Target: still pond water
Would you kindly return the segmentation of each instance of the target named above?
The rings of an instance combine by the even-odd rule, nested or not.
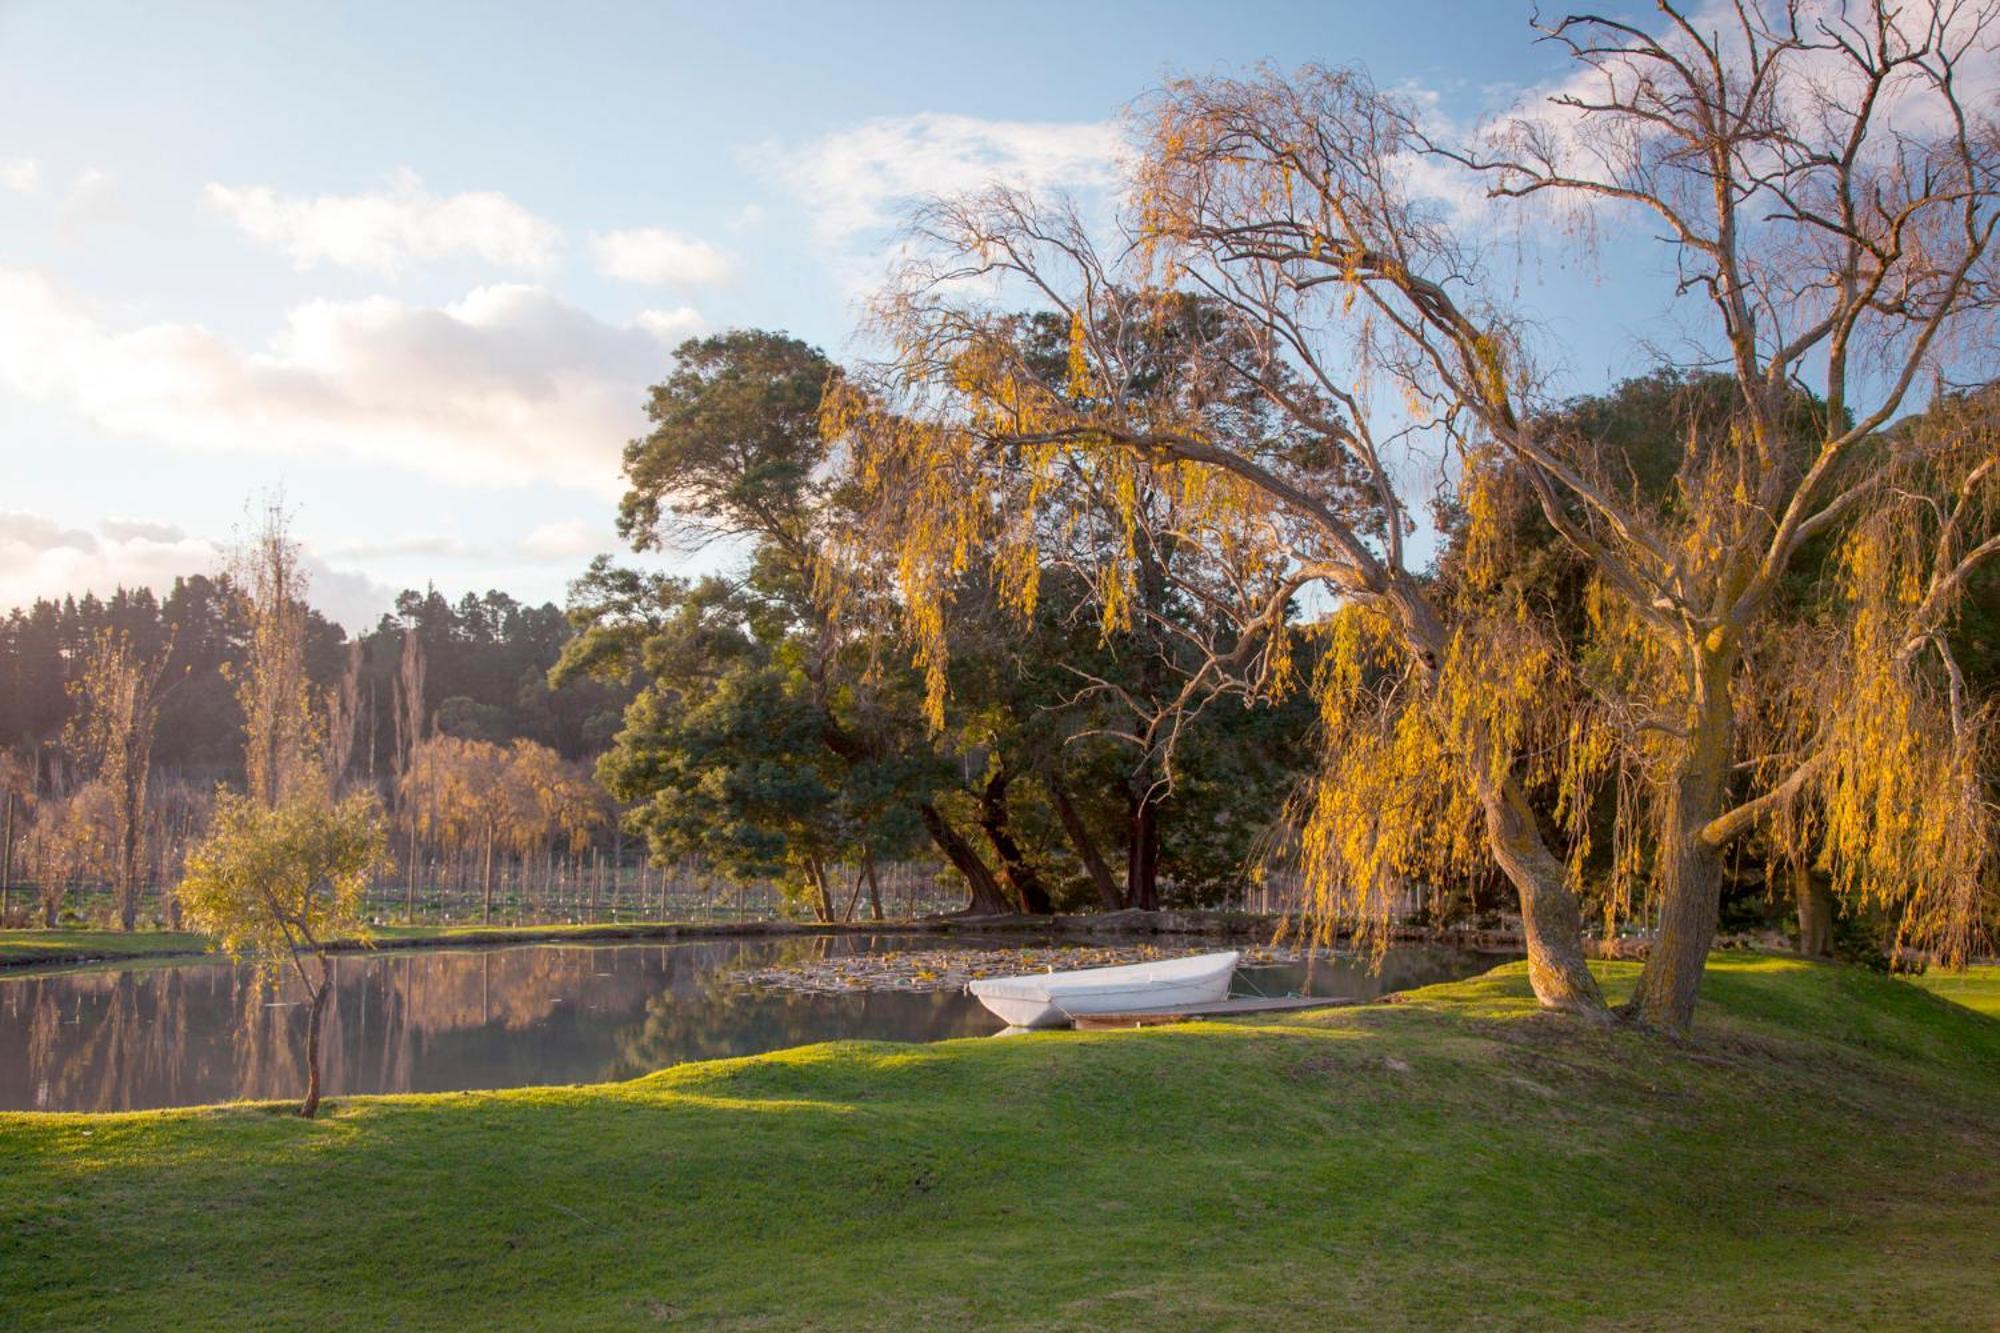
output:
[[[355,953],[334,958],[335,992],[325,1020],[325,1084],[328,1095],[436,1091],[621,1080],[689,1060],[736,1056],[835,1039],[922,1041],[993,1034],[1003,1026],[971,997],[957,993],[799,994],[747,989],[734,979],[742,971],[854,952],[967,946],[968,941],[850,936]],[[305,1013],[293,990],[266,986],[253,969],[216,960],[0,977],[0,1110],[103,1111],[298,1096]],[[1240,993],[1366,997],[1471,975],[1494,965],[1494,956],[1409,947],[1390,951],[1377,975],[1356,959],[1241,968]]]

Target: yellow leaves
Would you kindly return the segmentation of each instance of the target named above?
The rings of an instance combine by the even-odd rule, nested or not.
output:
[[[1091,395],[1092,379],[1085,322],[1081,308],[1071,313],[1068,337],[1068,391],[1073,398],[1082,399]]]
[[[379,808],[372,794],[355,794],[335,804],[313,795],[291,798],[272,808],[248,796],[219,793],[210,836],[189,854],[186,876],[176,891],[192,928],[215,937],[231,956],[250,956],[273,968],[313,941],[362,936],[367,928],[362,910],[367,884],[387,851]]]
[[[1837,577],[1847,603],[1838,706],[1829,710],[1829,762],[1816,786],[1821,859],[1832,873],[1836,890],[1851,900],[1889,910],[1897,920],[1898,942],[1937,951],[1956,962],[1976,943],[1991,895],[1996,825],[1986,783],[1995,740],[1994,712],[1956,699],[1942,620],[1926,604],[1934,580],[1956,559],[1938,533],[1943,510],[1916,498],[1927,484],[1942,490],[1938,477],[1900,477],[1901,499],[1866,516],[1847,535],[1838,553]]]
[[[558,840],[566,840],[574,850],[587,842],[590,831],[606,821],[602,793],[580,767],[563,760],[555,751],[531,741],[518,740],[505,745],[438,734],[415,746],[399,787],[401,806],[427,841],[457,848],[474,847],[490,835],[500,844],[524,855],[540,851]]]
[[[1504,402],[1508,399],[1503,352],[1499,342],[1489,335],[1482,334],[1473,339],[1472,346],[1479,391],[1491,402]]]
[[[1325,939],[1339,922],[1353,924],[1363,945],[1383,947],[1393,915],[1406,907],[1410,886],[1456,884],[1491,870],[1479,791],[1513,777],[1558,786],[1560,808],[1579,827],[1596,782],[1616,751],[1603,725],[1578,706],[1558,650],[1536,628],[1510,616],[1459,627],[1430,680],[1420,678],[1389,612],[1379,604],[1357,601],[1342,606],[1322,624],[1323,649],[1313,683],[1326,749],[1300,810],[1297,852],[1315,930]]]

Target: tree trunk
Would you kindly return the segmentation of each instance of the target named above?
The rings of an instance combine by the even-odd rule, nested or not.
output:
[[[816,854],[809,854],[806,863],[808,881],[815,894],[815,911],[818,921],[824,924],[832,924],[835,920],[835,911],[824,867]]]
[[[493,877],[493,856],[494,832],[490,824],[485,831],[482,873],[482,924],[491,924]]]
[[[878,922],[884,920],[883,904],[872,849],[864,848],[863,855],[863,871],[866,877],[870,907],[871,919]]]
[[[1491,757],[1478,746],[1465,759],[1483,810],[1490,853],[1519,896],[1532,989],[1543,1007],[1605,1020],[1610,1011],[1583,953],[1581,907],[1568,885],[1565,867],[1547,848],[1526,798],[1510,772],[1495,779]],[[1450,637],[1436,611],[1412,582],[1398,581],[1386,598],[1402,628],[1406,643],[1421,664],[1428,686],[1434,689]]]
[[[989,781],[981,792],[979,822],[1000,862],[1002,878],[1013,897],[1020,912],[1033,915],[1053,914],[1053,905],[1037,873],[1011,835],[1005,796],[1011,781],[1001,769]]]
[[[1127,877],[1124,897],[1125,905],[1150,912],[1158,909],[1157,872],[1159,855],[1158,802],[1150,788],[1144,791],[1128,791],[1128,811]]]
[[[1531,986],[1543,1007],[1603,1018],[1609,1012],[1599,985],[1589,969],[1582,948],[1581,907],[1567,885],[1566,869],[1545,846],[1525,798],[1511,779],[1500,785],[1484,782],[1479,784],[1490,849],[1501,869],[1519,895]]]
[[[13,791],[5,792],[6,805],[4,849],[0,849],[0,925],[4,925],[9,914],[12,883],[12,863],[14,839],[15,799]]]
[[[1833,956],[1833,932],[1837,905],[1830,886],[1813,875],[1809,865],[1800,860],[1791,864],[1790,873],[1794,894],[1799,931],[1798,952],[1806,957],[1829,958]]]
[[[306,1063],[307,1067],[307,1091],[297,1114],[305,1119],[314,1117],[321,1101],[321,1035],[324,1011],[331,992],[330,963],[322,953],[319,957],[320,983],[311,996],[308,1023]]]
[[[1095,887],[1101,907],[1108,911],[1117,911],[1125,905],[1118,887],[1088,827],[1077,810],[1066,787],[1051,770],[1044,778],[1051,801],[1071,843]]]
[[[120,930],[128,934],[135,930],[138,905],[139,862],[142,845],[144,810],[144,773],[133,776],[132,765],[148,762],[146,756],[142,754],[128,758],[124,790],[120,792],[121,825],[116,870]]]
[[[926,802],[919,807],[920,819],[929,835],[949,862],[967,882],[970,894],[967,910],[972,915],[1000,915],[1011,910],[1001,885],[978,853],[951,825],[932,803]]]
[[[1659,925],[1626,1013],[1639,1023],[1673,1033],[1684,1033],[1691,1027],[1702,975],[1718,919],[1723,866],[1723,851],[1701,837],[1706,826],[1720,814],[1732,741],[1733,713],[1727,685],[1734,654],[1703,650],[1695,677],[1694,726],[1668,792],[1660,832],[1661,891]]]

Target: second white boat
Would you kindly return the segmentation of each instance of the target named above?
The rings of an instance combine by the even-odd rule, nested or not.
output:
[[[966,989],[994,1014],[1016,1027],[1065,1026],[1078,1015],[1130,1012],[1217,1003],[1226,998],[1240,954],[1232,950],[1191,957],[1100,968],[975,980]]]

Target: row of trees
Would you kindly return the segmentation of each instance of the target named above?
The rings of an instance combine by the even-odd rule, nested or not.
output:
[[[237,576],[227,573],[179,576],[163,598],[144,588],[36,602],[0,618],[0,748],[34,769],[41,789],[68,790],[81,759],[63,744],[80,710],[79,684],[106,637],[127,643],[134,658],[174,686],[162,696],[152,752],[162,772],[201,781],[242,780],[244,716],[233,678],[246,660],[252,632]],[[406,637],[412,636],[425,662],[422,715],[447,734],[497,742],[530,739],[574,760],[599,753],[617,724],[623,696],[587,683],[554,691],[545,679],[571,632],[562,610],[550,604],[528,605],[497,591],[448,600],[434,590],[403,592],[374,628],[353,638],[308,606],[304,611],[304,669],[315,690],[336,689],[350,670],[356,670],[352,759],[370,777],[386,774],[397,744],[398,688]]]
[[[317,713],[330,782],[365,784],[393,800],[419,746],[431,735],[491,751],[529,746],[545,773],[589,759],[615,726],[624,697],[619,689],[587,680],[556,690],[546,678],[571,630],[556,607],[528,607],[498,592],[450,603],[436,593],[405,592],[374,630],[352,640],[304,603],[297,569],[262,570],[239,561],[226,573],[179,578],[164,599],[144,589],[33,604],[0,621],[0,914],[32,894],[52,926],[67,893],[84,884],[110,887],[121,925],[132,928],[144,889],[172,886],[191,842],[206,828],[216,783],[244,784],[270,793],[274,750],[303,741],[308,701]],[[465,856],[460,824],[440,819],[400,849],[406,874],[415,878],[420,862]],[[280,623],[260,623],[255,610],[275,594],[255,584],[273,576],[292,582],[295,609]],[[272,696],[290,699],[288,716],[252,717]],[[280,664],[269,662],[272,643],[295,644]],[[245,684],[267,670],[279,676],[249,689]]]

